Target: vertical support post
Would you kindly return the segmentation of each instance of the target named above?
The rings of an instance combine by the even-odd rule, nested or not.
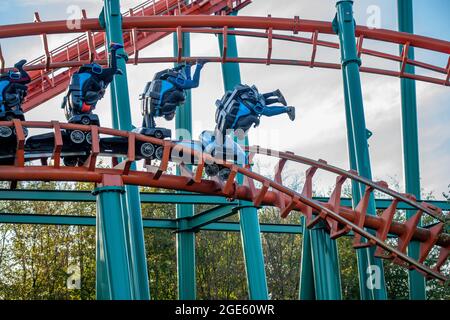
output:
[[[133,299],[147,300],[150,299],[148,276],[141,211],[139,191],[137,186],[125,186],[125,200],[124,205],[128,210],[123,212],[127,230],[128,242],[128,256],[131,266],[130,270],[131,274],[130,278],[133,284],[134,292]],[[121,49],[118,52],[117,66],[122,70],[123,75],[115,77],[111,85],[111,105],[113,125],[117,128],[123,130],[132,130],[132,125],[126,69],[126,62],[127,56],[125,50]],[[105,26],[108,41],[112,42],[123,43],[122,19],[119,0],[104,0],[104,7],[100,18],[101,24]],[[133,162],[131,170],[137,168]]]
[[[327,232],[323,223],[319,223],[310,230],[311,237],[310,235],[312,258],[312,266],[314,278],[315,292],[317,300],[342,300],[340,273],[339,260],[335,240],[332,240]]]
[[[123,219],[122,204],[122,199],[121,195],[124,191],[123,186],[103,186],[94,190],[93,194],[97,196],[96,235],[97,240],[96,257],[96,291],[97,299],[102,300],[129,300],[133,298],[133,287],[130,277],[130,267],[126,243],[126,224]]]
[[[195,232],[178,232],[176,237],[177,245],[177,259],[178,281],[178,298],[181,300],[191,300],[196,299],[196,271],[195,248]],[[190,139],[192,135],[192,101],[191,90],[186,90],[186,96],[185,105],[177,110],[176,117],[176,129],[177,139],[181,136],[185,139]],[[190,204],[176,204],[176,217],[180,219],[194,216],[194,206]],[[190,35],[185,33],[182,36],[182,56],[190,56]],[[178,56],[178,40],[176,32],[173,37],[174,56]],[[177,168],[177,174],[181,174],[178,166]]]
[[[305,217],[301,217],[302,233],[302,247],[301,260],[300,273],[299,296],[300,300],[316,300],[316,291],[314,283],[314,271],[312,261],[312,250],[310,230],[306,226],[306,221]]]
[[[256,300],[268,300],[267,282],[266,278],[264,258],[262,247],[260,227],[258,216],[257,209],[253,207],[247,207],[252,202],[239,201],[239,205],[243,205],[246,207],[239,210],[239,215],[241,231],[241,236],[245,262],[249,295],[249,299]],[[240,68],[238,63],[224,63],[222,66],[222,73],[225,90],[233,90],[234,86],[241,83]],[[227,40],[227,57],[236,57],[238,56],[236,39],[234,35],[228,35]],[[219,49],[223,55],[223,37],[219,34]],[[238,183],[243,183],[243,178],[239,174],[238,179]],[[248,145],[248,137],[246,137],[245,144]],[[237,15],[237,11],[230,14]]]
[[[311,300],[342,300],[341,287],[340,268],[336,241],[331,239],[323,224],[319,224],[311,229],[306,228],[305,220],[302,216],[303,232],[302,257],[301,265],[300,286],[300,291],[299,295],[300,299]]]
[[[369,265],[369,252],[366,248],[356,250],[359,282],[360,300],[371,300],[373,296],[372,291],[366,286],[367,278],[367,272]],[[348,148],[349,156],[350,168],[357,171],[357,166],[354,141],[353,138],[352,120],[351,115],[349,98],[347,90],[344,90],[345,111],[346,115],[347,137]],[[361,199],[359,191],[359,184],[352,180],[352,204],[353,208],[356,208]],[[344,88],[348,87],[346,75],[343,72],[343,78]]]
[[[418,135],[416,89],[415,80],[405,78],[401,78],[402,130],[403,160],[405,188],[407,193],[412,194],[419,200],[421,196],[420,187],[420,173],[419,158]],[[413,5],[412,0],[398,0],[398,26],[399,31],[403,32],[414,33],[413,16]],[[409,291],[410,299],[415,300],[426,300],[425,277],[415,270],[409,272]],[[408,246],[408,255],[417,260],[420,254],[420,243],[416,241],[412,241]],[[415,70],[414,66],[406,64],[404,71],[408,73],[414,74]],[[414,59],[414,48],[410,46],[407,57],[409,59]],[[408,219],[416,213],[408,209],[406,214]],[[400,54],[404,50],[403,46],[400,46]]]
[[[352,137],[349,143],[350,161],[356,160],[356,167],[359,174],[367,178],[371,179],[371,173],[370,162],[362,94],[360,74],[359,72],[360,60],[357,54],[355,35],[355,22],[353,16],[353,0],[341,0],[336,2],[337,14],[333,24],[334,30],[338,34],[340,43],[342,64],[342,69],[344,80],[344,89],[346,101],[347,114],[347,119],[351,123],[347,123],[348,135]],[[361,295],[362,299],[374,299],[379,300],[387,298],[384,278],[383,263],[381,259],[374,257],[375,248],[370,248],[357,251],[360,259],[358,259],[360,275],[360,288],[362,288]],[[361,199],[364,192],[364,186],[358,184],[357,193],[352,196],[356,199]],[[368,208],[368,214],[376,214],[374,198],[372,196]],[[368,265],[366,270],[361,270],[367,260]],[[370,272],[375,269],[374,275]],[[373,279],[378,276],[380,279]]]

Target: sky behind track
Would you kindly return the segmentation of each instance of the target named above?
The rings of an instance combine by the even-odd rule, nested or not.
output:
[[[261,91],[282,90],[289,104],[297,107],[297,119],[291,123],[286,115],[262,119],[261,125],[250,133],[250,143],[282,150],[287,150],[315,159],[321,158],[336,166],[348,168],[348,157],[341,71],[298,67],[241,64],[241,76],[244,83],[256,85]],[[368,74],[362,74],[362,85],[367,126],[374,134],[369,140],[373,175],[375,179],[403,181],[401,133],[400,79]],[[433,191],[438,198],[442,198],[442,192],[448,191],[450,180],[450,88],[417,81],[417,91],[421,172],[422,187],[428,192]],[[74,5],[87,10],[88,18],[97,17],[102,7],[102,0],[18,0],[12,1],[0,0],[0,24],[31,22],[35,11],[40,13],[41,20],[63,20],[69,16],[68,8]],[[291,18],[296,15],[304,19],[331,21],[335,14],[334,0],[253,0],[252,4],[240,11],[240,15],[284,17]],[[220,64],[207,64],[204,69],[200,88],[193,90],[193,114],[194,138],[204,129],[214,129],[215,100],[224,95]],[[414,0],[415,33],[450,41],[450,23],[448,17],[450,10],[450,0]],[[380,28],[397,30],[397,9],[395,0],[361,0],[354,3],[355,18],[358,24],[365,25],[375,5],[380,11]],[[134,125],[141,123],[138,97],[145,85],[157,71],[170,66],[169,64],[143,64],[138,66],[128,65],[129,89]],[[7,67],[23,58],[31,60],[44,53],[39,36],[0,40]],[[26,118],[34,120],[56,120],[65,121],[63,111],[59,108],[62,97],[58,96],[28,113]],[[273,58],[309,59],[312,50],[309,46],[273,41]],[[208,35],[191,35],[191,55],[196,56],[219,56],[219,48],[215,37]],[[243,57],[266,57],[267,42],[260,39],[238,38],[239,55]],[[140,57],[172,55],[172,38],[168,37],[141,51]],[[416,50],[416,59],[446,67],[448,56],[431,54],[423,50]],[[102,120],[102,126],[111,126],[109,94],[97,106],[97,112]],[[317,61],[340,62],[337,50],[318,48]],[[75,37],[75,34],[49,35],[49,48],[54,48]],[[363,56],[363,63],[398,70],[398,63],[387,63]],[[331,177],[324,175],[318,177],[317,184],[325,189],[332,185]],[[122,12],[144,1],[132,0],[122,0]],[[381,49],[398,55],[398,46],[390,45]],[[260,165],[266,169],[274,165],[269,160],[261,160]],[[288,166],[287,171],[294,174],[300,172],[298,167]],[[373,48],[382,48],[378,44],[367,41],[367,45]],[[337,40],[335,35],[321,38]],[[174,127],[162,120],[158,124]]]

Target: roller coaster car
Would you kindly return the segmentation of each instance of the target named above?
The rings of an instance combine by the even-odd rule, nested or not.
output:
[[[17,142],[16,133],[14,127],[4,126],[0,126],[0,146],[1,144],[0,153],[0,165],[10,165],[14,164],[14,156],[16,152]],[[14,119],[18,119],[22,121],[26,120],[25,119],[22,110],[9,110],[4,112],[0,112],[0,121],[10,121]],[[23,128],[24,134],[26,138],[28,136],[28,132],[27,128]]]
[[[24,115],[22,111],[20,110],[9,110],[5,112],[0,112],[0,121],[11,121],[14,119],[18,119],[22,121],[25,121]],[[15,141],[16,137],[15,133],[15,129],[8,126],[0,126],[0,142],[4,147],[4,142],[11,140]],[[25,128],[23,128],[25,136],[29,135],[28,134],[28,130]]]
[[[61,132],[63,143],[63,147],[61,151],[61,155],[64,165],[69,166],[80,166],[84,164],[91,150],[92,136],[90,132],[84,132],[80,130],[67,130],[63,129]],[[54,133],[46,133],[27,138],[25,149],[27,153],[26,160],[33,160],[51,157],[54,147]],[[98,116],[94,114],[77,114],[70,118],[69,123],[88,125],[98,125],[100,124]]]
[[[91,132],[86,133],[79,130],[61,130],[61,133],[63,144],[61,152],[61,157],[65,166],[82,166],[90,154],[92,139]],[[46,158],[50,158],[53,154],[55,138],[54,133],[51,132],[34,136],[28,138],[25,145],[26,159],[28,161]]]
[[[230,136],[224,136],[223,142],[218,139],[212,131],[203,131],[200,135],[200,140],[202,144],[203,152],[208,154],[217,159],[234,163],[241,166],[248,164],[248,157],[239,144],[234,141]],[[222,180],[227,180],[230,173],[230,169],[221,165],[216,163],[205,164],[205,173],[209,176],[218,176]]]
[[[205,163],[205,172],[208,177],[213,177],[218,176],[219,180],[226,181],[228,178],[230,173],[230,169],[220,164],[221,161],[227,161],[240,165],[244,165],[248,164],[248,157],[239,145],[235,142],[229,136],[225,136],[224,143],[220,143],[220,139],[217,139],[212,131],[203,131],[199,137],[199,141],[179,141],[175,142],[175,151],[177,145],[185,147],[201,153],[205,153],[219,160],[219,163],[215,162],[209,162]],[[181,162],[194,164],[198,164],[199,160],[198,157],[185,156],[182,151],[172,152],[171,161],[179,163]]]
[[[124,137],[109,137],[100,139],[100,149],[102,154],[105,154],[117,156],[126,156],[128,151],[128,139]],[[145,159],[150,160],[156,159],[161,160],[163,155],[163,146],[142,141],[136,141],[136,145],[135,148],[136,152],[135,156],[137,160]],[[166,128],[159,127],[153,128],[140,127],[132,130],[132,132],[159,139],[171,139],[171,130]]]
[[[92,114],[76,114],[71,117],[68,122],[70,123],[86,125],[95,125],[100,126],[100,123],[98,115],[94,114],[90,113]]]

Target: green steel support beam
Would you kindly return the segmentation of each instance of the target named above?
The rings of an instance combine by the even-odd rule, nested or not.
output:
[[[297,234],[302,234],[302,227],[299,225],[275,224],[265,223],[260,224],[260,229],[262,233],[274,233]],[[201,227],[201,230],[206,231],[214,231],[235,232],[240,232],[241,228],[240,223],[236,222],[215,222],[208,225]]]
[[[355,22],[353,16],[353,0],[343,0],[336,2],[337,13],[333,25],[339,37],[341,52],[342,66],[346,107],[347,120],[351,120],[347,125],[349,137],[351,133],[352,138],[349,143],[350,161],[351,162],[356,160],[356,168],[359,174],[367,178],[371,179],[370,159],[367,138],[367,132],[365,121],[360,75],[359,70],[360,60],[357,54],[355,35]],[[361,295],[361,299],[371,299],[382,300],[387,299],[382,260],[374,257],[374,248],[359,250],[358,255],[359,271]],[[364,185],[359,185],[353,197],[356,199],[361,199],[364,192]],[[378,274],[381,279],[373,279],[368,276],[371,269],[366,268],[375,268],[380,271]],[[375,202],[372,196],[368,209],[368,214],[376,214]],[[377,286],[373,284],[381,284]]]
[[[220,205],[237,204],[237,201],[229,202],[226,198],[218,196],[213,196],[191,193],[179,192],[181,193],[141,193],[142,203],[167,203],[190,204],[201,204]]]
[[[95,216],[67,215],[41,214],[17,213],[0,213],[0,223],[9,224],[65,225],[84,226],[95,226]],[[285,233],[303,234],[303,224],[282,224],[266,223],[261,225],[261,232],[266,233]],[[159,218],[143,218],[143,228],[149,228],[178,230],[179,219]],[[220,226],[217,231],[239,231],[239,223],[233,222],[226,222],[212,219],[207,223],[197,227],[195,231],[202,230],[215,230],[219,225],[233,226],[228,229]],[[235,213],[224,210],[220,219],[223,219]],[[349,232],[346,236],[350,237],[353,236],[353,232]],[[193,216],[194,221],[196,216],[202,217],[202,213]],[[388,237],[397,237],[397,236],[389,234]],[[218,213],[220,209],[216,208]],[[235,207],[235,210],[240,209]]]
[[[95,219],[97,218],[94,216],[82,216],[62,215],[40,214],[33,214],[11,213],[0,213],[0,223],[9,224],[27,224],[50,225],[62,225],[85,226],[95,226],[96,224]]]
[[[367,288],[366,283],[367,279],[366,272],[369,266],[368,259],[369,251],[366,249],[356,249],[358,272],[359,284],[360,300],[367,300],[371,299],[372,295],[372,291]],[[353,138],[352,118],[350,108],[349,95],[347,90],[344,90],[345,111],[346,115],[347,139],[349,156],[350,168],[357,171],[357,166],[355,150],[355,146]],[[352,181],[352,193],[353,197],[351,200],[351,204],[353,208],[356,208],[361,199],[359,191],[359,187],[358,182]],[[343,78],[344,88],[348,88],[347,79],[343,71]]]
[[[305,221],[305,217],[301,216],[302,234],[302,247],[301,258],[300,273],[299,296],[300,300],[316,300],[316,289],[314,283],[314,271],[313,267],[312,256],[311,239],[310,230],[306,228]]]
[[[0,213],[0,224],[17,224],[62,225],[85,226],[92,227],[96,225],[96,217],[92,216],[51,215],[49,214],[28,214],[6,213]],[[302,226],[298,225],[276,224],[265,223],[267,224],[261,224],[261,233],[277,233],[302,234]],[[176,219],[167,219],[143,218],[143,224],[144,228],[176,230],[178,229]],[[236,222],[221,222],[217,221],[200,227],[199,229],[205,231],[240,232],[240,225]]]
[[[196,299],[196,272],[195,249],[195,232],[189,232],[177,233],[177,252],[178,274],[178,298],[181,300],[192,300]],[[176,130],[177,140],[181,134],[183,139],[191,139],[192,131],[192,101],[191,90],[186,90],[186,98],[184,106],[178,109],[176,115]],[[194,214],[194,206],[191,204],[176,204],[176,218],[181,219],[180,224],[182,227],[185,221],[184,218],[191,218]],[[190,35],[185,33],[182,36],[182,56],[190,56]],[[173,45],[174,57],[178,52],[178,44],[176,34],[173,35]],[[177,167],[177,174],[180,174],[179,167]],[[189,136],[185,135],[189,132]]]
[[[148,278],[141,211],[138,186],[125,186],[125,200],[122,205],[127,209],[123,211],[127,237],[128,253],[128,257],[131,267],[131,278],[134,289],[133,299],[146,300],[150,299]],[[122,70],[123,75],[116,76],[111,84],[111,101],[112,119],[114,127],[121,130],[132,130],[132,124],[126,69],[126,62],[127,56],[125,50],[121,49],[118,52],[118,68]],[[106,30],[107,38],[109,42],[123,43],[122,20],[119,0],[104,0],[104,6],[101,18]],[[136,166],[133,162],[131,170],[135,170]]]
[[[96,236],[97,240],[96,261],[97,265],[96,272],[96,291],[97,299],[102,300],[130,300],[134,297],[133,286],[130,277],[131,273],[126,244],[126,227],[121,210],[122,206],[122,199],[120,195],[124,192],[124,187],[103,187],[95,189],[94,194],[97,198]]]
[[[308,279],[303,285],[303,295],[307,294],[311,297],[312,288],[315,288],[315,298],[318,300],[339,300],[342,298],[341,293],[341,288],[340,271],[336,241],[330,239],[329,234],[323,226],[318,226],[309,230],[304,227],[303,240],[303,246],[307,246],[309,241],[310,247],[310,252],[311,262],[308,261],[308,250],[303,251],[306,255],[303,259],[301,268],[302,272],[301,279]],[[313,282],[310,275],[304,273],[313,270],[312,276],[314,281]]]
[[[1,190],[0,195],[0,201],[8,200],[13,201],[56,201],[79,202],[95,202],[95,197],[88,191],[75,191],[53,190],[22,190]],[[141,204],[150,203],[166,203],[199,204],[222,205],[232,204],[237,205],[237,201],[230,202],[224,197],[182,192],[178,193],[164,192],[140,192]],[[450,202],[441,200],[426,200],[426,202],[440,208],[445,211],[450,211]],[[391,204],[391,200],[387,199],[375,199],[377,209],[385,209]],[[352,206],[352,199],[348,198],[341,198],[341,205],[349,207]],[[414,209],[405,203],[399,203],[398,210]],[[313,197],[313,199],[321,202],[328,203],[329,197]]]
[[[312,228],[309,232],[311,233],[310,241],[312,256],[312,267],[314,278],[315,295],[317,300],[342,300],[340,273],[339,260],[335,240],[331,239],[322,222]]]
[[[80,202],[95,202],[95,197],[88,191],[69,191],[51,190],[47,191],[39,190],[2,190],[0,193],[0,200],[41,201],[57,201]],[[224,197],[182,192],[178,193],[150,192],[140,192],[141,203],[168,203],[173,204],[177,203],[188,204],[203,204],[220,205],[237,204],[237,201],[229,201]]]
[[[416,88],[415,81],[411,79],[401,78],[400,81],[401,85],[402,135],[404,176],[405,186],[405,191],[410,194],[413,194],[417,199],[421,198],[419,157],[418,134]],[[398,0],[398,28],[400,32],[414,33],[413,14],[413,5],[412,0]],[[426,300],[426,285],[424,276],[412,269],[409,273],[409,295],[411,300]],[[420,254],[420,242],[412,241],[408,247],[408,255],[417,260]],[[405,72],[412,74],[416,73],[413,65],[405,65]],[[408,51],[408,59],[414,60],[414,48],[410,47]],[[415,214],[415,210],[408,210],[406,214],[408,219]],[[400,55],[404,47],[400,46]]]
[[[217,206],[208,210],[206,210],[200,213],[190,217],[178,219],[182,224],[184,228],[179,228],[178,232],[193,232],[200,228],[213,222],[218,221],[235,214],[237,210],[236,206],[232,205],[227,205],[225,206]]]
[[[267,282],[266,278],[264,258],[261,239],[261,233],[257,209],[251,206],[251,203],[246,201],[239,201],[239,206],[245,206],[245,208],[241,209],[239,214],[241,229],[241,236],[246,267],[247,279],[249,295],[249,299],[256,300],[268,300]],[[222,65],[222,73],[225,90],[232,90],[236,85],[241,83],[240,68],[238,63],[226,63]],[[234,35],[228,35],[228,40],[227,55],[230,57],[237,57],[238,53],[236,39]],[[220,50],[223,46],[223,37],[219,35],[219,42]],[[242,183],[242,177],[239,175],[237,179],[238,183]],[[230,15],[237,15],[237,12],[234,12]],[[245,142],[248,146],[248,137]]]

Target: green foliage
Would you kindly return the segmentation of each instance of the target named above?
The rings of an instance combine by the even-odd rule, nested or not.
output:
[[[348,237],[342,237],[335,241],[337,241],[339,257],[341,276],[342,296],[344,300],[356,300],[360,298],[359,292],[358,271],[357,262],[357,258],[355,250],[352,245],[352,239]]]
[[[149,272],[149,275],[151,298],[155,300],[162,300],[177,299],[177,273],[176,258],[175,235],[167,230],[152,230],[146,229],[144,233],[144,239],[147,250],[147,264]]]
[[[216,299],[247,299],[247,293],[244,261],[242,258],[242,252],[239,233],[217,232],[202,232],[197,234],[196,241],[197,279],[197,287],[198,299],[203,299],[207,300]]]
[[[262,239],[266,269],[266,273],[269,293],[272,299],[298,299],[300,269],[301,243],[301,236],[290,234],[266,233],[262,235]],[[271,207],[264,207],[260,212],[260,222],[265,223],[279,223],[298,224],[300,220],[299,215],[293,213],[283,220],[280,218],[279,209]]]
[[[0,225],[0,232],[3,239],[0,250],[0,298],[5,299],[91,299],[95,298],[95,232],[94,228],[67,226],[21,225]],[[76,265],[80,268],[82,285],[80,290],[68,290],[66,283],[69,276],[67,270],[70,265]]]
[[[24,225],[0,224],[0,299],[95,299],[95,228],[74,226]],[[196,234],[197,292],[198,299],[248,299],[245,268],[239,232],[209,232],[203,231]],[[264,233],[262,239],[269,293],[272,299],[298,299],[299,273],[301,258],[301,235]],[[176,235],[169,230],[146,229],[144,234],[152,299],[177,299]],[[42,201],[0,201],[1,212],[17,213],[87,215],[95,215],[95,204],[91,203],[46,202]],[[344,237],[337,240],[340,260],[343,299],[359,299],[359,291],[357,261],[351,238]],[[389,299],[408,299],[408,279],[406,270],[389,262],[385,262],[385,274]],[[92,190],[92,185],[85,183],[49,183],[33,182],[21,186],[22,188],[33,189],[59,190],[63,189]],[[151,218],[175,218],[175,206],[163,204],[144,204],[142,208],[143,216]],[[282,223],[297,224],[300,218],[299,213],[293,213],[285,220],[280,220],[278,209],[266,207],[259,210],[260,223]],[[450,288],[435,281],[428,281],[428,299],[450,299]],[[68,269],[71,265],[79,266],[81,273],[81,289],[68,289],[66,283],[69,276]],[[437,259],[438,251],[433,251],[427,263],[432,264]],[[196,206],[196,213],[205,210],[209,206]],[[227,218],[227,221],[238,221],[238,215]],[[147,188],[142,191],[160,191]],[[344,189],[349,193],[349,186]]]

